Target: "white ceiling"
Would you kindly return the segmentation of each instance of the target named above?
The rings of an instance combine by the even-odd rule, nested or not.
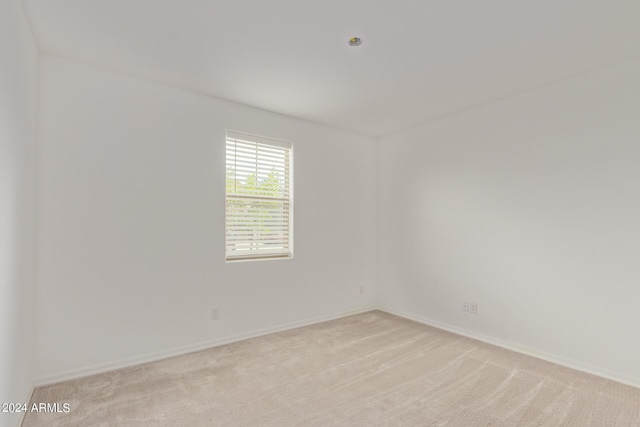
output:
[[[41,50],[242,103],[368,135],[381,136],[632,57],[640,56],[640,0],[320,0],[23,0]],[[356,48],[348,46],[347,40],[354,35],[363,38],[363,44]]]

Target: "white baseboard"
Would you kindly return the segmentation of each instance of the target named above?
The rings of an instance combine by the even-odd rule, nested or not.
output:
[[[440,322],[421,316],[384,307],[368,306],[362,308],[280,325],[274,327],[262,329],[250,333],[236,335],[148,354],[140,356],[68,371],[43,376],[36,379],[35,386],[41,386],[97,374],[181,355],[269,334],[314,324],[374,310],[378,310],[463,336],[563,366],[572,369],[601,377],[640,389],[640,378],[627,377],[573,360],[539,351],[493,337]],[[33,392],[32,388],[29,398]]]
[[[293,322],[259,330],[249,333],[236,335],[190,345],[178,347],[131,358],[123,359],[117,361],[46,375],[36,378],[35,383],[37,387],[97,374],[151,362],[198,351],[273,333],[310,325],[370,311],[377,309],[375,306],[368,306],[363,308],[317,317],[301,321]]]
[[[637,388],[640,388],[640,379],[631,377],[622,376],[617,373],[611,372],[570,359],[559,356],[546,353],[502,340],[498,338],[478,333],[420,316],[392,309],[380,307],[378,310],[414,321],[459,335],[480,341],[509,350],[582,372],[594,375]]]
[[[31,386],[27,393],[26,398],[20,402],[26,403],[28,408],[30,408],[31,399],[32,399],[35,387],[36,386]],[[26,417],[26,412],[22,412],[19,417],[16,425],[17,427],[21,427],[24,421],[25,415]]]

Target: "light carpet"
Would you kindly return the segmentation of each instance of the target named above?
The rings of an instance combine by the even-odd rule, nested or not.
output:
[[[37,388],[31,402],[70,403],[70,413],[28,413],[22,426],[227,426],[464,426],[577,426],[640,426],[640,390],[503,349],[378,311],[362,314],[269,335],[133,367]]]

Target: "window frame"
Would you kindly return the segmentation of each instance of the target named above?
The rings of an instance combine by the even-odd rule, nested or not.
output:
[[[225,262],[229,263],[272,260],[293,259],[293,219],[294,215],[293,180],[293,144],[282,140],[254,135],[243,132],[227,130],[225,140]],[[266,246],[275,242],[267,240],[263,231],[254,232],[255,239],[246,236],[252,232],[251,227],[246,222],[259,222],[265,210],[282,211],[282,216],[275,215],[274,228],[281,228],[281,235],[271,230],[266,234],[271,234],[277,240],[283,239],[282,246],[275,246],[272,251]],[[244,192],[229,192],[229,173],[235,186],[240,181],[244,175],[245,185],[249,185],[246,179],[251,175],[247,172],[238,173],[238,156],[239,150],[250,150],[255,145],[255,163],[247,162],[247,151],[239,168],[255,167],[255,188]],[[274,174],[276,166],[283,174],[282,179],[277,180],[283,195],[268,195],[268,189],[256,189],[260,182],[265,183],[265,172],[270,166]],[[282,153],[282,165],[277,162],[274,168],[272,158],[266,158],[273,153],[263,154],[272,150],[278,155]],[[250,208],[243,208],[247,218],[244,224],[237,213],[242,209],[243,203]],[[243,239],[231,237],[240,227],[245,234]],[[264,224],[254,226],[254,231],[266,226]],[[230,156],[234,157],[233,167],[230,169]],[[253,253],[251,246],[256,246]],[[281,203],[274,207],[274,203]]]

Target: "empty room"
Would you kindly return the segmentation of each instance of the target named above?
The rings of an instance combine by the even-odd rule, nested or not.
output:
[[[239,0],[0,0],[0,427],[132,426],[501,426],[640,426],[640,3],[636,0],[341,1]]]

